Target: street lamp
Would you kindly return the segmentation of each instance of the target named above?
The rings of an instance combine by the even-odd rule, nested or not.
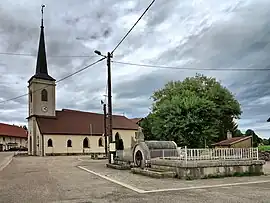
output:
[[[104,57],[107,58],[107,56],[103,55],[100,51],[96,50],[93,52],[96,54]]]
[[[96,50],[93,52],[96,54],[104,57],[107,58],[107,66],[108,82],[107,80],[108,88],[108,122],[108,135],[109,139],[110,137],[113,138],[112,133],[112,95],[111,78],[111,61],[112,55],[109,51],[107,54],[107,56],[103,55],[100,51]],[[111,163],[111,156],[109,156],[109,163]],[[114,139],[111,139],[112,140]]]

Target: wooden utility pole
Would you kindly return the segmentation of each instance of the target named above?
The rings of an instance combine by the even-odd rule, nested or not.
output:
[[[104,102],[103,106],[104,116],[104,129],[105,143],[105,152],[107,158],[108,156],[108,149],[107,134],[107,116],[106,105]]]
[[[111,58],[112,56],[110,52],[108,52],[107,55],[107,68],[108,74],[107,72],[108,76],[108,134],[109,140],[115,141],[113,140],[112,131],[112,92],[111,75]],[[111,156],[109,156],[109,163],[111,163]]]

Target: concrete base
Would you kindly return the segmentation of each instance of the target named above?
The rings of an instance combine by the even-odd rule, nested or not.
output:
[[[174,178],[176,175],[176,173],[171,171],[167,171],[154,169],[148,168],[149,169],[133,168],[132,167],[131,172],[135,174],[139,174],[155,178]]]
[[[89,156],[93,159],[107,159],[107,158],[105,153],[46,153],[46,156],[82,156],[86,155],[84,156]]]
[[[221,177],[240,176],[247,176],[260,175],[264,174],[263,167],[266,161],[257,160],[259,161],[253,160],[237,160],[215,161],[192,161],[185,163],[184,161],[174,160],[158,159],[154,159],[156,160],[151,160],[151,168],[162,170],[172,171],[176,173],[176,177],[182,179],[192,179],[215,178]]]
[[[130,170],[131,167],[128,165],[124,165],[112,164],[108,163],[105,165],[109,168],[111,168],[121,170]]]

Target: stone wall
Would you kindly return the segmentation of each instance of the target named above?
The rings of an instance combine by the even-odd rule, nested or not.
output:
[[[156,159],[156,160],[151,161],[151,167],[156,169],[172,171],[176,172],[177,178],[184,179],[200,179],[204,178],[225,177],[233,176],[252,175],[263,175],[263,166],[266,162],[261,160],[255,161],[257,160],[251,161],[253,160],[245,161],[241,160],[235,161],[228,161],[230,160],[224,161],[191,161],[187,163],[179,161],[169,160]]]
[[[259,154],[259,159],[261,160],[270,161],[270,151],[263,151],[265,152],[260,151]]]

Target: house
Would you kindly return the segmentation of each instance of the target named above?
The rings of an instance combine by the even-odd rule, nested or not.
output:
[[[102,114],[66,109],[56,110],[56,102],[55,91],[56,83],[54,78],[49,75],[47,66],[43,20],[42,22],[41,27],[38,51],[35,76],[34,74],[29,80],[28,91],[29,95],[28,102],[28,128],[29,132],[28,137],[28,151],[29,155],[35,155],[40,156],[66,154],[105,154],[103,123],[104,118]],[[124,116],[113,115],[112,120],[113,134],[110,140],[121,139],[123,140],[124,149],[131,147],[131,140],[135,138],[135,133],[138,129],[138,125]]]
[[[0,123],[0,151],[3,151],[8,150],[12,148],[26,148],[27,146],[27,136],[28,138],[27,132],[24,128],[19,126]]]
[[[251,148],[252,146],[252,136],[245,136],[241,137],[232,137],[222,141],[218,142],[214,144],[211,145],[215,147],[216,148]]]

